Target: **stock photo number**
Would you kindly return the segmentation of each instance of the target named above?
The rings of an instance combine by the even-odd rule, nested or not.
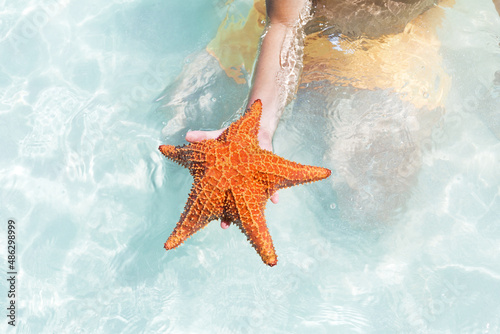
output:
[[[16,256],[16,222],[10,218],[7,223],[7,254],[8,252],[7,261],[7,275],[8,289],[7,296],[8,300],[7,311],[7,321],[10,326],[15,326],[16,318],[16,281],[17,277]]]

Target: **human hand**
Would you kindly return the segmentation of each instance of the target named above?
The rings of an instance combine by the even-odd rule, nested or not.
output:
[[[189,143],[194,143],[209,139],[215,139],[221,135],[225,128],[217,130],[211,131],[188,131],[185,138]],[[259,146],[263,149],[270,151],[272,151],[272,142],[271,140],[272,136],[268,136],[260,132],[259,133],[258,137],[259,141]],[[272,203],[277,204],[279,200],[278,192],[273,193],[270,198]],[[221,228],[227,229],[231,223],[223,220],[221,222]]]

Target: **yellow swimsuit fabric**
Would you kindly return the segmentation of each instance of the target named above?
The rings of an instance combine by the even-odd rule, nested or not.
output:
[[[411,102],[418,108],[424,107],[431,109],[442,107],[450,85],[450,79],[443,69],[441,57],[439,53],[440,43],[436,32],[444,16],[445,7],[453,4],[454,0],[442,1],[437,5],[426,3],[420,6],[410,6],[411,10],[424,12],[411,19],[404,18],[393,28],[401,32],[380,35],[375,38],[367,34],[357,37],[340,33],[333,33],[327,29],[312,32],[306,27],[307,36],[305,40],[303,63],[304,67],[301,79],[302,86],[312,82],[326,81],[336,85],[344,86],[348,85],[360,89],[391,89],[398,93],[401,99]],[[216,58],[226,74],[240,84],[246,83],[253,68],[261,34],[265,26],[265,0],[255,0],[253,6],[246,17],[238,17],[228,14],[219,28],[216,36],[207,47],[207,51]],[[316,19],[320,21],[324,18],[325,9],[317,6],[325,6],[325,2],[319,1],[316,5],[317,15],[324,16]],[[362,7],[363,1],[337,1],[336,3],[349,3],[352,8],[354,2]],[[394,1],[386,1],[388,8]],[[393,15],[399,14],[392,8]],[[364,1],[371,4],[375,1]],[[345,5],[343,10],[350,7]],[[355,29],[349,28],[350,32]]]

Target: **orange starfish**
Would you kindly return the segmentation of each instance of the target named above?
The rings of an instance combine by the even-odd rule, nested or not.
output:
[[[194,181],[192,189],[180,219],[164,246],[167,251],[177,247],[193,234],[208,224],[211,220],[220,219],[238,225],[242,231],[267,265],[272,266],[278,263],[271,237],[265,221],[264,212],[267,201],[273,193],[279,189],[327,178],[331,172],[325,168],[303,165],[287,160],[259,147],[257,136],[262,112],[261,100],[256,100],[249,111],[237,121],[232,124],[217,138],[181,146],[161,145],[158,149],[167,157],[189,169]]]

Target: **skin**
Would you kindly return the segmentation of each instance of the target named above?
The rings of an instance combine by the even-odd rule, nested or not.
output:
[[[278,86],[276,80],[278,73],[281,68],[279,60],[282,43],[286,34],[292,27],[299,17],[300,10],[302,9],[306,2],[305,0],[266,0],[266,8],[269,21],[269,28],[263,40],[254,74],[254,80],[246,108],[248,110],[255,100],[260,99],[263,104],[263,109],[258,137],[260,147],[267,150],[272,151],[272,138],[279,122],[280,109],[281,102],[279,98]],[[186,140],[192,143],[201,141],[207,139],[214,139],[218,137],[224,129],[212,131],[189,131],[186,135]],[[271,202],[275,204],[280,200],[277,192],[271,196]],[[224,229],[229,227],[228,222],[222,221],[220,226]]]

